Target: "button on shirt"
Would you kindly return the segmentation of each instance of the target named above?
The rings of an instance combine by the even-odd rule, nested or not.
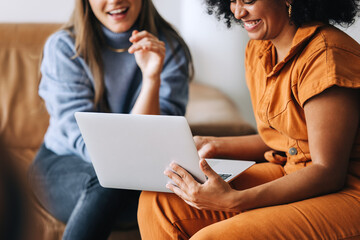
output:
[[[259,134],[268,146],[275,150],[285,152],[288,157],[284,167],[286,172],[290,173],[302,168],[311,163],[304,109],[305,102],[312,97],[335,85],[342,87],[355,88],[360,88],[360,45],[354,40],[341,31],[334,27],[316,23],[299,28],[294,37],[291,49],[283,61],[276,64],[276,54],[274,45],[270,41],[252,40],[248,43],[246,51],[246,78],[251,97]],[[352,159],[360,159],[360,137],[358,133],[356,143],[351,154]]]
[[[293,147],[289,149],[288,153],[291,155],[296,155],[297,153],[297,149]]]

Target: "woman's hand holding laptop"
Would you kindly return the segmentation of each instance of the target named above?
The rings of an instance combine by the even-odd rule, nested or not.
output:
[[[212,140],[216,138],[214,137],[195,136],[193,137],[200,158],[212,158],[216,156],[216,151],[215,146],[216,145],[212,144]]]
[[[165,186],[184,200],[188,204],[196,208],[232,212],[239,212],[232,199],[235,199],[234,195],[237,191],[231,188],[230,184],[224,181],[210,166],[204,158],[199,161],[200,168],[207,177],[207,181],[202,184],[198,182],[183,168],[174,162],[170,164],[171,170],[167,169],[163,174],[167,175],[174,183],[169,183]]]

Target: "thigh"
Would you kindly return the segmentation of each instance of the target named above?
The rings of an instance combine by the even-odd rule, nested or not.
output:
[[[140,198],[140,202],[138,214],[138,218],[141,232],[143,239],[187,239],[201,229],[220,221],[230,218],[236,215],[235,213],[199,210],[190,206],[174,194],[155,193],[149,192],[143,192]],[[262,164],[257,164],[253,166],[240,175],[237,179],[232,182],[232,187],[238,189],[242,189],[264,183],[285,175],[280,165],[269,163],[264,163]],[[157,226],[153,227],[150,223]]]
[[[360,239],[360,207],[359,200],[349,195],[345,192],[336,193],[310,199],[285,205],[262,208],[245,212],[220,222],[211,225],[204,228],[195,234],[191,239],[196,240],[205,239],[209,240],[214,239],[282,239],[286,240],[297,239]]]
[[[86,162],[76,155],[58,155],[42,146],[39,151],[29,171],[30,178],[35,194],[44,207],[51,212],[54,216],[63,221],[66,222],[82,193],[84,189],[94,188],[99,185],[95,172],[91,163]]]
[[[235,179],[230,183],[233,189],[241,190],[246,189],[266,183],[272,181],[285,175],[285,171],[281,165],[267,162],[263,163],[259,163],[254,165],[242,173]]]

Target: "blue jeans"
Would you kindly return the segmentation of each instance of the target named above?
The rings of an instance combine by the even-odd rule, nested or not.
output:
[[[30,169],[29,175],[35,194],[43,206],[56,218],[66,224],[63,239],[79,240],[86,239],[107,239],[115,222],[123,222],[136,221],[138,200],[140,193],[139,191],[112,189],[104,188],[100,186],[94,169],[91,163],[86,162],[76,155],[67,155],[59,156],[42,145]]]

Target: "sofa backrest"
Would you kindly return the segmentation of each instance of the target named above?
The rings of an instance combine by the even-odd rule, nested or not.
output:
[[[6,148],[11,149],[32,149],[36,151],[42,142],[44,134],[48,125],[48,114],[42,101],[38,94],[38,86],[40,78],[40,73],[39,68],[44,44],[49,35],[58,29],[62,25],[56,24],[43,24],[1,23],[0,26],[0,137]]]

